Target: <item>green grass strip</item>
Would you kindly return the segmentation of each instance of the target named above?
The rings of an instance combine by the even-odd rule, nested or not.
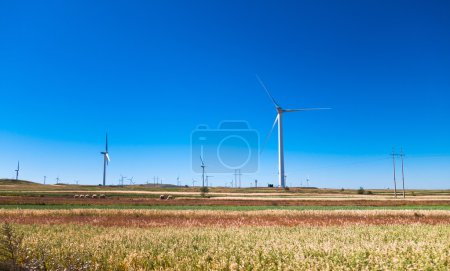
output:
[[[138,209],[161,210],[214,210],[237,211],[247,211],[270,210],[450,210],[450,205],[416,205],[394,206],[204,206],[158,205],[80,205],[59,204],[51,205],[28,205],[25,204],[21,205],[0,205],[0,209],[63,209],[61,210],[68,209]]]

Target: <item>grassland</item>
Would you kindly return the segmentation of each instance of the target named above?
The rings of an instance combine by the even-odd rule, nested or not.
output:
[[[122,195],[127,196],[138,195],[142,196],[147,195],[157,195],[162,192],[175,194],[179,196],[199,196],[199,187],[191,187],[167,185],[154,185],[150,184],[146,185],[104,186],[62,184],[58,185],[44,185],[39,183],[6,179],[0,179],[0,195],[11,194],[19,196],[23,194],[30,195],[72,195],[78,192],[90,192],[94,193],[105,192],[118,196]],[[210,189],[209,196],[225,196],[229,195],[244,196],[285,196],[289,197],[304,196],[321,196],[328,197],[332,196],[343,197],[353,197],[358,196],[355,189],[327,189],[323,188],[319,189],[312,187],[292,187],[288,189],[269,188],[265,187],[251,188],[241,188],[215,187]],[[450,197],[450,189],[444,190],[423,190],[411,189],[406,191],[406,195],[410,197],[432,196],[434,197],[441,196]],[[393,189],[366,189],[366,191],[371,191],[373,196],[393,196]]]
[[[24,235],[22,243],[23,250],[18,261],[21,265],[36,270],[70,270],[370,270],[448,270],[450,250],[450,226],[446,225],[433,226],[427,225],[417,225],[325,227],[195,227],[183,228],[171,227],[142,229],[138,228],[81,226],[70,225],[16,225],[16,230]]]
[[[405,224],[450,224],[450,211],[444,211],[369,210],[344,210],[340,211],[312,210],[301,211],[285,210],[244,211],[192,210],[152,210],[82,209],[60,210],[28,210],[0,209],[0,215],[4,222],[26,224],[71,224],[103,226],[111,227],[118,226],[129,226],[145,228],[152,227],[163,227],[175,225],[179,227],[206,226],[236,227],[247,226],[287,226],[291,227],[308,225],[317,226],[344,225],[382,225]]]
[[[114,204],[108,205],[86,204],[7,204],[5,205],[0,205],[0,209],[19,209],[26,210],[30,209],[35,210],[62,210],[81,209],[132,210],[207,210],[230,211],[248,211],[271,210],[445,210],[450,211],[450,205],[409,205],[387,206],[360,206],[356,205],[346,206],[339,206],[333,205],[329,206],[317,205],[291,206],[275,205],[250,205],[246,206],[234,205],[132,205]]]
[[[450,191],[408,190],[406,199],[395,199],[390,190],[372,190],[371,194],[360,195],[354,190],[295,188],[284,190],[261,188],[242,189],[220,188],[211,189],[206,195],[201,195],[198,188],[139,186],[111,187],[60,185],[41,185],[28,182],[0,181],[0,225],[12,225],[12,230],[0,233],[0,269],[23,270],[450,270]],[[14,244],[16,258],[14,262],[4,245],[8,239]],[[74,198],[76,194],[96,194],[105,193],[107,198]],[[161,194],[173,196],[172,200],[159,200]]]

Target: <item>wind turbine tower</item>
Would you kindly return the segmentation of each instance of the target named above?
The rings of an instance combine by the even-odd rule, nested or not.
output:
[[[101,155],[102,153],[104,159],[103,176],[103,186],[105,186],[106,182],[106,168],[109,163],[110,159],[109,157],[108,146],[108,136],[106,133],[106,140],[105,147],[105,151],[101,152]]]
[[[17,181],[19,177],[20,165],[20,161],[18,161],[17,168],[15,171],[16,173],[16,181]]]
[[[202,174],[202,187],[205,187],[205,169],[206,165],[205,167],[204,161],[201,155],[200,158],[201,162]]]
[[[320,110],[331,109],[329,108],[309,108],[289,109],[285,109],[281,107],[271,95],[261,79],[257,75],[257,78],[262,87],[265,91],[271,100],[275,107],[277,112],[277,115],[274,122],[270,132],[269,133],[269,137],[274,127],[278,122],[278,164],[279,186],[283,188],[286,186],[285,179],[284,155],[283,132],[283,113],[295,112],[306,111]]]

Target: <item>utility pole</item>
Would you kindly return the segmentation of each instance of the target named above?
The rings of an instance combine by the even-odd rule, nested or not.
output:
[[[404,155],[405,157],[403,150],[403,148],[401,148],[400,157],[401,157],[402,169],[402,178],[403,194],[403,198],[407,197],[405,195],[405,188],[404,171]]]
[[[235,183],[235,187],[237,187],[241,188],[241,175],[242,177],[241,170],[239,169],[235,169],[234,176]]]
[[[393,146],[392,151],[392,152],[391,156],[392,154],[393,164],[393,169],[394,185],[394,192],[395,198],[397,198],[397,194],[396,181],[396,169],[395,156],[397,156],[396,152],[395,154],[395,149]]]
[[[121,187],[125,186],[124,185],[124,179],[127,178],[121,175],[121,177],[119,181]]]
[[[238,172],[239,178],[239,188],[241,188],[241,178],[242,174],[241,173],[241,169],[238,170],[239,174]]]

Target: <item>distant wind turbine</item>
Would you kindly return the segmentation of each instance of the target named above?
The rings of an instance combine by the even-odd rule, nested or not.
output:
[[[285,188],[286,184],[285,182],[284,159],[284,152],[283,137],[282,114],[284,113],[304,111],[320,110],[331,109],[329,108],[311,108],[289,109],[283,109],[276,101],[271,95],[266,87],[257,74],[256,76],[262,87],[265,91],[271,100],[275,107],[277,111],[277,115],[267,138],[266,140],[266,144],[276,124],[278,123],[278,157],[279,163],[278,167],[279,171],[278,173],[279,179],[279,187]]]
[[[206,186],[209,187],[209,178],[214,177],[214,176],[207,175],[205,176],[206,180]]]
[[[200,158],[201,162],[202,174],[202,187],[205,187],[205,169],[206,165],[205,167],[204,161],[201,155]]]
[[[18,161],[17,168],[15,171],[16,173],[16,179],[17,181],[19,177],[20,165],[20,161]]]
[[[106,133],[106,138],[105,151],[100,153],[103,155],[104,159],[103,176],[103,186],[105,186],[106,182],[106,168],[110,161],[110,159],[108,149],[108,136]]]

